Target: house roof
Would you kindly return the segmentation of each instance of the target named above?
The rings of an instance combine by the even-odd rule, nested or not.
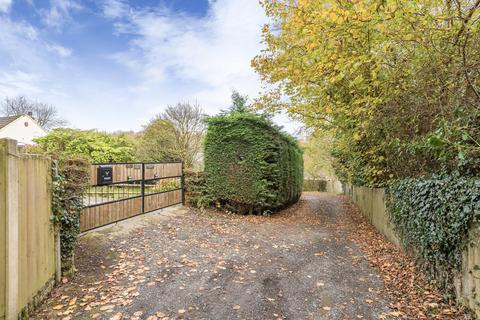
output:
[[[16,116],[12,116],[0,117],[0,129],[4,128],[6,126],[17,119],[23,116],[24,115],[14,115]]]

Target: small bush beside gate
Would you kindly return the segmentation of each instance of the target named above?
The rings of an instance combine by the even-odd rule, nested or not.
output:
[[[230,210],[241,213],[260,213],[270,210],[276,210],[298,201],[302,190],[303,178],[303,156],[302,151],[295,139],[284,133],[268,119],[260,115],[248,112],[238,111],[232,111],[209,119],[205,145],[205,161],[206,187],[205,194],[218,205]]]

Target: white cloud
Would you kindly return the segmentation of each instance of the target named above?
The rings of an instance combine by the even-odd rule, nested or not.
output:
[[[42,13],[44,23],[49,27],[56,29],[60,29],[65,23],[71,20],[70,12],[79,10],[83,8],[77,1],[73,0],[50,0],[50,6],[49,10],[43,10]]]
[[[207,107],[212,107],[212,113],[227,106],[232,88],[234,88],[253,97],[257,94],[260,88],[258,78],[250,66],[250,61],[261,50],[260,37],[261,26],[267,21],[262,9],[256,1],[229,0],[227,1],[213,1],[206,17],[199,18],[173,13],[163,8],[145,11],[145,10],[124,9],[121,14],[116,15],[117,32],[131,34],[135,37],[130,43],[129,51],[114,54],[114,59],[129,68],[141,81],[132,86],[132,90],[147,91],[171,81],[181,81],[193,83],[196,89],[189,93],[189,97],[178,97],[178,99],[198,100]]]
[[[25,22],[15,22],[8,18],[0,16],[0,30],[2,30],[2,41],[0,41],[0,100],[7,96],[12,96],[21,94],[37,98],[44,101],[54,100],[58,96],[61,91],[58,83],[63,76],[64,68],[57,56],[64,57],[70,53],[70,50],[58,44],[50,42],[47,43],[42,37],[38,29]],[[57,53],[52,56],[51,51]]]
[[[32,73],[28,73],[17,70],[12,72],[0,72],[0,93],[3,93],[7,96],[14,96],[27,93],[31,94],[40,94],[42,90],[39,85],[40,77],[36,74]]]
[[[57,54],[61,57],[65,58],[66,57],[70,57],[72,53],[72,50],[63,46],[56,44],[47,44],[46,46],[47,50],[48,50]]]
[[[8,13],[10,9],[12,2],[12,0],[0,0],[0,13]]]
[[[90,53],[82,57],[83,43],[79,43],[74,55],[71,49],[53,41],[50,35],[52,28],[38,29],[25,22],[11,20],[5,15],[0,15],[0,98],[20,94],[55,105],[72,126],[83,128],[97,128],[103,130],[137,130],[156,113],[162,111],[167,105],[182,101],[198,101],[210,115],[229,106],[232,88],[253,98],[261,88],[258,78],[250,66],[250,59],[261,51],[260,36],[261,26],[266,19],[262,9],[256,0],[233,0],[211,1],[208,13],[205,17],[196,18],[182,14],[174,14],[164,8],[139,9],[127,6],[126,1],[116,0],[105,0],[100,11],[113,25],[122,42],[126,38],[125,49],[107,54],[108,58]],[[65,23],[82,23],[73,21],[73,12],[77,10],[92,13],[91,9],[82,9],[78,1],[66,1],[54,0],[48,10],[41,12],[47,26],[61,30]],[[108,51],[112,39],[105,38],[105,45],[100,51]],[[96,19],[100,18],[94,13]]]
[[[124,1],[120,0],[106,0],[103,5],[103,11],[104,15],[110,18],[118,18],[123,16],[127,14],[129,10],[127,5]]]

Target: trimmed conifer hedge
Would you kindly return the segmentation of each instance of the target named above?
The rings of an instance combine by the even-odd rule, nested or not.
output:
[[[295,139],[283,132],[268,119],[260,115],[248,112],[232,111],[232,112],[209,118],[205,144],[204,158],[206,179],[206,190],[216,204],[239,213],[262,213],[279,209],[298,201],[302,191],[303,179],[303,152]]]

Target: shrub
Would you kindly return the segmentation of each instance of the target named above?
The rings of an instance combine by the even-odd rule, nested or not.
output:
[[[184,185],[185,199],[186,205],[187,205],[199,208],[203,208],[208,206],[212,204],[213,200],[208,194],[206,188],[206,183],[205,176],[204,172],[197,172],[188,170],[184,170],[184,175],[185,187]]]
[[[461,265],[462,253],[468,243],[468,231],[472,223],[478,221],[480,217],[480,180],[453,175],[435,175],[426,179],[407,179],[398,181],[389,188],[388,206],[390,217],[404,246],[419,258],[426,271],[439,280],[439,285],[453,290],[453,276],[452,271],[458,270]]]
[[[260,115],[244,111],[232,111],[209,119],[205,143],[205,168],[207,193],[219,205],[236,212],[245,213],[260,213],[266,210],[274,210],[279,209],[295,202],[299,199],[302,189],[303,177],[303,163],[302,152],[296,140],[284,133],[269,120]]]
[[[89,170],[88,160],[81,158],[62,160],[55,162],[53,176],[52,209],[54,222],[59,225],[61,250],[62,271],[67,274],[73,272],[74,268],[74,250],[77,237],[80,231],[80,213],[83,207],[82,199],[83,193],[88,184],[89,174]]]
[[[124,162],[134,160],[133,152],[134,148],[133,141],[124,135],[109,134],[92,130],[85,131],[73,129],[54,129],[45,136],[35,140],[38,144],[37,148],[46,153],[54,157],[69,158],[86,157],[92,162]]]

